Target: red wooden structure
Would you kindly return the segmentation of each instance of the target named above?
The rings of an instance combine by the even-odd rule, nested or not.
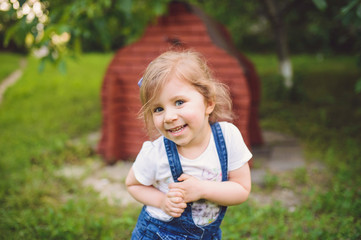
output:
[[[161,53],[175,47],[190,48],[203,54],[216,77],[221,81],[227,84],[230,88],[234,112],[237,117],[233,122],[241,131],[247,146],[262,144],[262,137],[258,123],[259,81],[257,74],[252,64],[248,59],[235,49],[225,28],[213,21],[199,9],[185,3],[173,2],[169,6],[169,10],[167,15],[159,18],[156,24],[149,26],[140,40],[119,50],[114,57],[109,66],[105,75],[101,92],[103,122],[101,139],[98,146],[98,151],[107,163],[113,163],[118,160],[134,159],[139,151],[144,141],[148,139],[145,133],[143,122],[136,117],[140,109],[139,90],[137,83],[148,64]]]

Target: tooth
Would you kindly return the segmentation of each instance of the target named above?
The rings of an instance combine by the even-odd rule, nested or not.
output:
[[[176,132],[182,129],[183,127],[184,126],[179,126],[179,127],[172,129],[171,132]]]

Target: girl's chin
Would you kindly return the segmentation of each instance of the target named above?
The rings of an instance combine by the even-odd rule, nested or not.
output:
[[[172,141],[178,146],[182,147],[188,144],[188,142],[189,142],[185,136],[178,136],[180,135],[176,136],[171,135],[166,138],[170,139]]]

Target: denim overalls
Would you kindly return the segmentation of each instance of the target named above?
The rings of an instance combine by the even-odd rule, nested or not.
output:
[[[214,240],[221,239],[221,234],[220,225],[227,208],[222,205],[219,214],[216,220],[209,225],[199,226],[194,223],[192,216],[192,203],[188,203],[186,208],[180,218],[173,218],[168,221],[162,221],[152,217],[148,214],[144,206],[139,216],[137,224],[133,232],[132,240],[174,240],[197,239]],[[225,143],[219,123],[214,123],[211,127],[216,146],[222,169],[222,181],[227,181],[228,177],[227,152]],[[177,178],[183,173],[177,149],[176,144],[168,139],[164,138],[164,142],[172,175],[175,182],[178,182]]]

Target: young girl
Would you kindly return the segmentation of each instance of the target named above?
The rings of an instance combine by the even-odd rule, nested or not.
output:
[[[151,136],[160,136],[156,140],[145,142],[128,175],[126,181],[128,191],[135,199],[145,205],[140,215],[136,226],[133,232],[132,239],[178,239],[221,239],[220,225],[226,210],[226,206],[234,205],[242,203],[247,199],[251,189],[250,172],[248,162],[252,155],[246,146],[238,129],[231,122],[218,122],[218,120],[232,120],[231,102],[227,88],[213,78],[206,63],[200,54],[190,51],[177,52],[171,50],[161,55],[149,64],[142,79],[139,83],[141,100],[143,105],[141,113]]]

